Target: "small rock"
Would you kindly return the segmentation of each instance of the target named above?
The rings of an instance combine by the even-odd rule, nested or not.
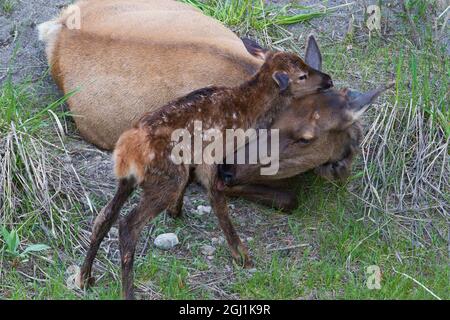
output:
[[[154,241],[155,246],[160,249],[167,250],[172,248],[178,244],[179,242],[177,235],[173,233],[165,233],[167,234],[162,234],[156,237]]]
[[[257,272],[257,269],[256,268],[252,268],[247,270],[250,274],[253,274]]]
[[[109,232],[110,236],[114,238],[118,238],[119,234],[119,230],[117,228],[113,227],[112,227]]]
[[[72,265],[67,268],[66,273],[68,276],[66,282],[66,286],[70,289],[72,290],[82,288],[83,284],[81,283],[80,276],[80,268],[76,265]]]
[[[214,259],[214,256],[207,256],[207,259],[211,261],[212,260]]]
[[[207,245],[203,245],[201,248],[201,250],[202,254],[208,256],[212,256],[216,250],[213,246]]]
[[[63,155],[62,161],[67,164],[71,164],[72,162],[72,157],[69,155],[65,155],[64,157]]]
[[[247,242],[250,242],[254,240],[253,237],[247,237],[246,241],[247,239]]]
[[[211,238],[211,242],[212,244],[216,244],[220,245],[224,243],[225,241],[225,239],[221,236],[217,238],[218,237],[215,237]]]
[[[202,216],[206,214],[210,214],[212,209],[210,206],[206,206],[200,205],[198,206],[196,211],[197,215]]]

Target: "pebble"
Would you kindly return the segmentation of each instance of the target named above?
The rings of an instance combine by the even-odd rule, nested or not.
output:
[[[119,230],[115,227],[112,227],[109,232],[109,235],[113,238],[118,238],[119,234]]]
[[[211,238],[211,243],[214,244],[219,244],[219,245],[224,243],[225,241],[225,240],[221,235],[219,238],[215,237]]]
[[[179,242],[177,235],[173,233],[165,233],[167,234],[162,234],[156,237],[154,241],[155,246],[160,249],[167,250],[172,248],[178,244]]]
[[[257,272],[257,268],[253,268],[246,270],[251,274],[253,274]]]
[[[207,245],[203,245],[201,248],[201,250],[202,254],[208,256],[212,256],[216,250],[213,246]]]
[[[202,216],[206,214],[210,214],[212,210],[211,206],[206,206],[200,205],[198,206],[196,211],[197,215]]]

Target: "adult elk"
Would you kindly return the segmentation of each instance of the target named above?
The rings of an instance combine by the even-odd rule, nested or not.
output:
[[[250,43],[247,50],[242,41],[232,32],[215,20],[188,5],[169,0],[91,0],[78,2],[63,11],[60,17],[39,25],[39,36],[45,43],[47,56],[53,78],[64,93],[78,91],[68,99],[68,104],[81,135],[88,141],[103,149],[112,150],[120,134],[145,112],[156,111],[166,103],[197,89],[210,85],[229,86],[244,82],[259,69],[263,61],[258,58],[258,51]],[[353,154],[344,151],[349,150],[349,145],[358,146],[359,126],[356,122],[335,136],[332,131],[321,138],[322,143],[313,149],[306,159],[303,155],[305,148],[301,145],[292,145],[288,153],[281,155],[287,165],[290,159],[289,175],[295,175],[325,164],[318,172],[336,171],[334,175],[348,172]],[[254,187],[264,179],[258,175],[245,181],[246,185],[227,189],[230,194],[261,200],[289,210],[295,203],[293,195],[282,191],[276,193],[264,187]],[[305,61],[316,70],[321,70],[321,55],[314,38],[309,38]],[[78,18],[80,29],[69,23]],[[301,110],[301,101],[295,101],[293,107]],[[282,131],[285,124],[281,120],[276,124]],[[271,202],[274,194],[279,201]],[[321,98],[318,93],[313,99]]]

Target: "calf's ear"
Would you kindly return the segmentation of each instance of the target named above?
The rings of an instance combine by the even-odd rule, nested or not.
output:
[[[305,62],[311,67],[317,70],[321,71],[322,69],[322,56],[319,48],[314,36],[310,35],[308,38],[307,43],[305,57]]]
[[[290,79],[287,73],[282,71],[277,71],[273,73],[272,77],[280,89],[280,92],[282,92],[286,90],[288,88]]]

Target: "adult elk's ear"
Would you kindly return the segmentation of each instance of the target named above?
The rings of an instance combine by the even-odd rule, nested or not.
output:
[[[316,41],[313,35],[311,35],[308,37],[305,56],[305,62],[311,67],[319,71],[323,70],[322,69],[322,58],[320,50]]]
[[[269,50],[263,48],[255,41],[251,39],[247,38],[241,38],[242,41],[245,47],[249,53],[258,58],[264,61]]]
[[[277,71],[273,73],[272,77],[277,84],[280,89],[280,92],[282,92],[286,90],[288,88],[290,79],[287,73],[282,71]]]
[[[378,96],[386,90],[392,87],[396,82],[391,82],[386,85],[377,89],[372,90],[365,93],[360,93],[353,91],[347,89],[346,94],[350,101],[349,104],[349,111],[351,114],[353,119],[355,120],[361,117],[361,116],[368,108]]]

